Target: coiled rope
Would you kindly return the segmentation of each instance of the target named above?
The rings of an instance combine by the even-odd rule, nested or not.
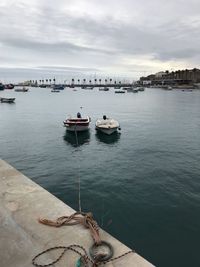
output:
[[[61,260],[61,259],[68,250],[70,250],[74,252],[80,256],[77,266],[83,266],[87,267],[90,262],[92,267],[97,267],[101,264],[105,264],[123,257],[131,253],[135,253],[134,249],[126,252],[119,256],[112,258],[113,254],[113,249],[110,243],[101,240],[99,233],[99,227],[97,223],[93,218],[92,213],[76,212],[69,216],[63,216],[58,218],[54,221],[48,219],[40,218],[39,221],[40,223],[54,227],[60,227],[66,225],[74,225],[81,224],[90,230],[91,235],[94,241],[93,245],[90,249],[90,254],[92,259],[89,257],[84,247],[79,245],[75,244],[68,246],[56,246],[43,251],[35,256],[32,260],[32,264],[37,267],[47,267],[52,265],[56,263]],[[61,249],[63,250],[57,258],[53,261],[46,264],[39,264],[37,261],[40,256],[54,250],[59,250]],[[101,246],[105,246],[109,249],[109,253],[97,253],[96,249]]]
[[[94,241],[97,245],[101,243],[101,241],[99,233],[99,227],[97,223],[93,218],[93,214],[91,212],[87,213],[81,212],[75,212],[75,213],[69,216],[63,216],[58,218],[54,221],[42,218],[39,219],[39,222],[43,224],[56,227],[60,227],[64,225],[74,225],[81,224],[87,228],[89,228],[91,235]]]

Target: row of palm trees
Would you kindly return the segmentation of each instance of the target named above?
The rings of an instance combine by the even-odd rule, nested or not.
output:
[[[113,78],[107,79],[96,79],[96,77],[93,81],[92,79],[88,80],[84,78],[85,79],[79,79],[75,80],[73,77],[71,80],[71,84],[76,84],[76,83],[80,85],[81,84],[85,84],[89,83],[90,85],[93,84],[100,84],[101,86],[101,83],[110,84],[121,84],[121,81],[117,81],[112,79]],[[56,83],[56,79],[54,77],[53,79],[49,79],[33,80],[29,80],[30,84],[53,84],[51,83],[55,84]],[[67,81],[68,80],[65,80],[65,84]]]
[[[52,79],[48,79],[34,80],[29,80],[29,83],[32,84],[46,84],[44,83],[48,84],[51,84],[53,82],[55,85],[56,79],[54,78]]]

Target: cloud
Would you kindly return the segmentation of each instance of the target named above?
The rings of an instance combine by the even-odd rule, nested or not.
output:
[[[198,48],[200,44],[199,28],[200,24],[200,3],[195,0],[188,2],[181,0],[170,0],[166,2],[155,0],[149,2],[144,0],[137,1],[133,0],[112,0],[108,1],[70,0],[66,1],[60,0],[56,2],[52,0],[20,0],[10,1],[2,0],[0,4],[0,48],[1,66],[24,67],[30,68],[39,66],[60,67],[73,68],[92,69],[97,69],[103,72],[133,72],[133,76],[142,67],[148,71],[158,71],[166,68],[170,69],[175,66],[184,67],[198,67],[200,58]]]

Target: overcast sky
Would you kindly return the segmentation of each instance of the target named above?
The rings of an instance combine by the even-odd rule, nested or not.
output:
[[[177,69],[199,67],[200,57],[200,0],[182,0],[67,0],[0,0],[0,80],[21,78],[40,79],[54,74],[67,79],[74,75],[79,76],[86,74],[91,77],[105,75],[116,77],[129,77],[133,78],[164,70],[173,70]]]

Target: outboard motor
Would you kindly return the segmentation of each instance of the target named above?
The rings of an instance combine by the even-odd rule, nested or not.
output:
[[[77,118],[81,118],[81,115],[79,111],[77,114]]]
[[[106,115],[103,115],[103,119],[106,120],[107,119]]]

